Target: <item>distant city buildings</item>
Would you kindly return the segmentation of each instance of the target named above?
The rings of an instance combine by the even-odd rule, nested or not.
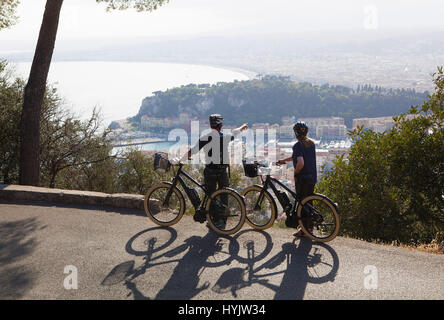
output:
[[[378,133],[382,133],[391,129],[394,125],[394,123],[393,116],[389,116],[387,117],[365,118],[361,118],[353,119],[353,129],[355,129],[359,126],[363,126],[364,128],[369,129],[373,131]],[[406,115],[407,119],[411,119],[415,117],[415,115]]]
[[[345,125],[343,124],[324,124],[316,127],[316,137],[322,139],[332,140],[336,140],[345,139],[347,135],[347,129]]]
[[[311,136],[319,139],[332,140],[342,139],[346,138],[347,132],[347,127],[346,129],[344,118],[340,117],[310,117],[308,118],[299,118],[298,121],[302,121],[306,123],[309,129],[309,132]]]
[[[353,142],[347,136],[347,128],[343,117],[324,117],[296,118],[292,116],[282,118],[282,125],[265,123],[255,123],[249,124],[250,129],[258,136],[265,136],[264,155],[265,156],[271,153],[276,153],[276,159],[289,158],[292,154],[292,148],[296,141],[293,129],[294,124],[298,121],[304,121],[309,128],[309,136],[315,140],[317,164],[318,180],[320,180],[324,174],[333,168],[333,163],[336,158],[340,156],[347,160]],[[141,130],[147,132],[165,132],[172,129],[181,128],[189,131],[191,122],[194,121],[199,121],[200,132],[209,128],[208,120],[203,120],[192,117],[186,113],[181,113],[178,117],[156,118],[154,117],[142,116],[141,121]],[[392,128],[394,124],[393,117],[379,117],[377,118],[365,118],[353,119],[353,128],[359,126],[363,126],[376,132],[383,132]],[[294,170],[292,164],[290,163],[285,166],[280,167],[274,171],[273,176],[282,181],[290,186],[294,184]],[[223,126],[225,130],[236,128],[227,124]],[[413,115],[407,115],[408,119],[414,117]],[[241,153],[246,154],[245,149]]]

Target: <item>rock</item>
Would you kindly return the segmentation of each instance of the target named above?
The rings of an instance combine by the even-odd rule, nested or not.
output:
[[[121,129],[122,129],[120,125],[117,121],[113,121],[113,123],[112,121],[108,128],[112,130]]]

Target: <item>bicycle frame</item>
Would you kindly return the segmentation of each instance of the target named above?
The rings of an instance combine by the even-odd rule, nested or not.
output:
[[[260,194],[255,204],[254,209],[257,210],[261,209],[259,204],[262,202],[265,192],[270,186],[277,199],[283,208],[284,205],[278,195],[278,190],[275,185],[275,183],[282,187],[292,195],[295,200],[293,207],[292,205],[291,213],[295,213],[297,209],[297,206],[300,202],[302,200],[295,191],[292,190],[282,183],[275,178],[274,178],[267,174],[265,181],[263,179],[261,175],[262,189]],[[308,201],[305,205],[311,210],[317,211]],[[301,218],[297,217],[298,221]]]
[[[297,193],[290,189],[285,185],[276,179],[271,177],[270,175],[267,175],[265,181],[263,179],[261,175],[262,185],[262,189],[257,201],[254,207],[255,209],[259,209],[259,205],[262,201],[264,196],[265,191],[270,187],[275,195],[282,207],[283,205],[278,195],[278,190],[275,185],[275,183],[282,187],[292,195],[296,200],[295,199],[295,204],[299,202],[298,198]],[[293,212],[296,208],[296,205],[293,206]]]
[[[181,186],[182,186],[186,193],[189,199],[192,199],[193,196],[191,195],[192,189],[187,185],[185,181],[181,176],[181,175],[185,176],[185,177],[204,191],[205,195],[203,201],[201,201],[200,208],[200,210],[204,208],[210,196],[204,186],[204,185],[200,184],[184,171],[182,170],[183,164],[179,164],[179,167],[175,176],[172,181],[172,187],[168,192],[166,196],[163,204],[165,205],[168,204],[170,198],[173,192],[173,188],[177,187],[178,182]],[[196,206],[193,204],[194,208],[197,210],[200,206]]]

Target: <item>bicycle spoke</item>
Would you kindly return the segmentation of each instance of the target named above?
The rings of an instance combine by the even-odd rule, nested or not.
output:
[[[274,209],[272,204],[269,198],[263,194],[261,195],[261,188],[252,188],[244,194],[245,198],[245,202],[247,214],[247,221],[253,228],[258,229],[264,229],[271,226],[273,222],[274,218]]]
[[[306,229],[314,239],[321,241],[335,237],[338,231],[339,226],[339,222],[337,214],[333,206],[324,198],[320,196],[313,196],[311,200],[305,203],[301,209],[301,213],[302,221]]]
[[[222,232],[228,233],[232,230],[239,228],[243,222],[242,203],[239,199],[229,192],[221,192],[212,198],[210,205],[209,216],[212,224],[218,229]]]
[[[172,192],[167,202],[165,200],[171,187],[164,186],[156,189],[152,192],[150,196],[150,200],[148,204],[148,210],[152,218],[161,223],[168,223],[176,219],[180,212],[181,206],[180,200],[176,193]]]

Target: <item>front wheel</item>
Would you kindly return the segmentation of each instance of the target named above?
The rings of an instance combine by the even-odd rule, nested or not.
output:
[[[235,191],[231,189],[226,188],[215,191],[206,203],[207,221],[211,229],[212,229],[219,234],[224,235],[231,235],[239,231],[242,227],[245,221],[245,217],[246,215],[244,202],[241,196]]]
[[[164,182],[150,188],[145,196],[144,203],[145,212],[150,219],[156,224],[165,227],[174,225],[181,219],[185,211],[185,201],[183,196],[179,189],[173,187],[171,183]]]
[[[340,220],[337,206],[331,200],[324,196],[319,194],[313,194],[305,198],[298,204],[297,215],[299,219],[299,225],[306,236],[315,241],[322,242],[327,242],[333,240],[338,234],[340,226]]]
[[[257,185],[253,185],[246,188],[242,191],[242,195],[245,199],[246,211],[246,221],[250,226],[256,230],[264,230],[269,228],[273,225],[276,218],[277,212],[276,205],[272,197],[269,192],[265,190],[262,195],[262,199],[259,199],[262,191],[263,187]]]

